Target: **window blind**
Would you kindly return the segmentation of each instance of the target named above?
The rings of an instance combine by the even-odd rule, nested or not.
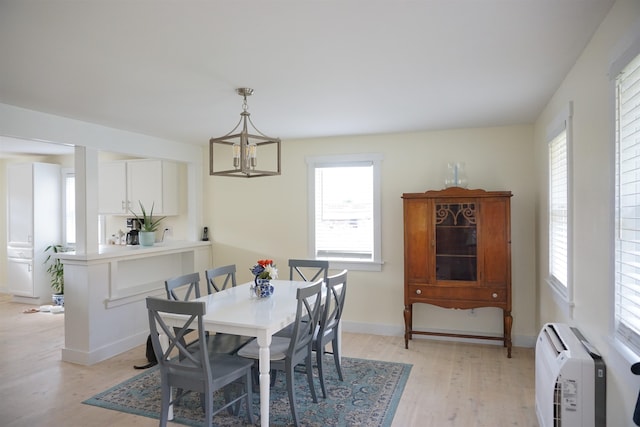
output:
[[[623,68],[616,81],[616,209],[615,264],[615,318],[616,336],[623,341],[638,354],[640,354],[640,55]]]
[[[315,256],[320,258],[339,259],[373,260],[374,246],[374,201],[373,166],[372,162],[363,162],[354,164],[319,166],[315,168],[315,187],[316,191],[315,216]]]
[[[549,269],[550,279],[565,289],[568,285],[568,167],[566,122],[564,128],[555,138],[550,141],[549,146],[550,187],[549,192]]]

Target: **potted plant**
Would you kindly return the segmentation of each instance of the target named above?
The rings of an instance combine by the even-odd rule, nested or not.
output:
[[[135,218],[139,220],[141,224],[141,229],[139,233],[139,237],[140,245],[145,246],[153,246],[155,239],[155,231],[159,228],[160,224],[166,217],[165,216],[153,218],[153,215],[154,203],[148,215],[143,204],[139,201],[140,208],[142,216],[138,216],[135,212],[131,211],[134,214]]]
[[[54,305],[64,306],[64,274],[63,265],[59,258],[56,257],[49,265],[46,271],[50,276],[50,284],[53,291],[52,298]],[[53,255],[67,250],[65,247],[59,244],[54,244],[46,247],[44,252],[50,252],[44,262],[45,265],[49,263]]]

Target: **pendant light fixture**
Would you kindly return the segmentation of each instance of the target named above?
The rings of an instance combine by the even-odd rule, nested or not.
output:
[[[248,110],[247,97],[253,95],[253,88],[237,88],[236,92],[243,97],[242,110],[238,124],[227,134],[221,137],[210,139],[210,175],[215,176],[244,177],[248,178],[277,175],[281,175],[281,155],[280,151],[281,139],[267,136],[258,130],[252,122]],[[253,133],[249,133],[249,124],[251,125]]]

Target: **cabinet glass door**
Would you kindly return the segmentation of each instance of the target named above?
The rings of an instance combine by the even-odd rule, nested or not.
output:
[[[476,203],[435,203],[435,222],[436,276],[437,280],[450,281],[477,281],[477,236]]]

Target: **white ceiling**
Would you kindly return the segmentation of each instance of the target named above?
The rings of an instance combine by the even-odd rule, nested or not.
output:
[[[210,137],[226,134],[238,122],[242,100],[234,91],[242,85],[256,89],[248,101],[253,121],[262,133],[285,139],[357,134],[388,133],[532,123],[553,94],[615,0],[236,0],[174,0],[0,0],[0,102],[35,110],[188,143],[206,144]]]

